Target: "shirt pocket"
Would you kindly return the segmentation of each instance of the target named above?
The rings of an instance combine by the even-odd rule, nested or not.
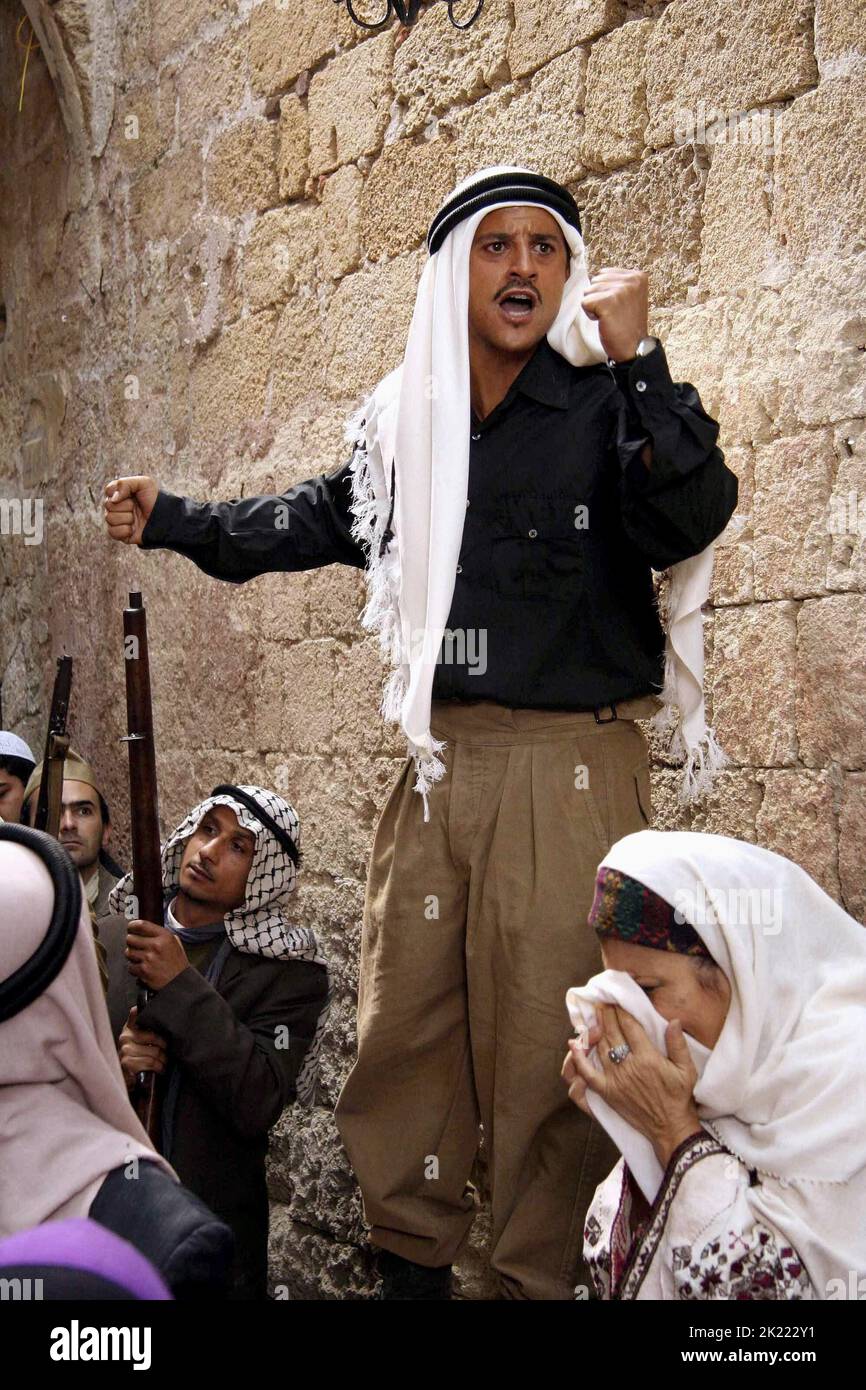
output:
[[[462,572],[473,585],[493,592],[504,598],[520,601],[573,604],[583,590],[585,559],[586,514],[574,492],[561,493],[547,491],[501,495],[485,505],[473,503],[472,532],[464,531],[464,549],[461,558]]]

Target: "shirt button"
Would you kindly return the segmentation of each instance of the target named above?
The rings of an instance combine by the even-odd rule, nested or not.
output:
[[[533,528],[528,531],[529,538],[536,538],[538,533],[537,534],[537,529]]]
[[[642,379],[635,382],[635,388],[638,392],[642,392],[646,390],[646,382]]]
[[[456,568],[456,573],[461,575],[462,571],[462,565],[458,564]]]
[[[470,504],[470,499],[467,498],[466,501],[466,507],[468,508]]]
[[[481,438],[481,434],[479,433],[473,433],[471,436],[472,440],[475,441],[479,440]]]

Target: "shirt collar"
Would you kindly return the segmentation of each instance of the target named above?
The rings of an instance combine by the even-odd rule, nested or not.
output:
[[[520,392],[543,404],[565,410],[569,403],[569,392],[572,370],[571,364],[552,347],[545,336],[539,343],[534,353],[516,378],[508,394]]]

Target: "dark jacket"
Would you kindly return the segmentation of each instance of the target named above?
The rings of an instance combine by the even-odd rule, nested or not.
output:
[[[168,1158],[184,1183],[233,1229],[236,1243],[233,1298],[256,1298],[266,1296],[268,1205],[265,1169],[269,1130],[295,1096],[295,1082],[327,994],[326,967],[301,960],[280,961],[231,950],[215,988],[192,965],[154,995],[137,1019],[140,1025],[167,1038],[169,1060],[179,1068],[179,1085]],[[109,969],[109,1013],[117,1036],[136,1000],[136,979],[128,973],[125,955],[126,920],[117,916],[100,921],[100,934],[107,949]]]

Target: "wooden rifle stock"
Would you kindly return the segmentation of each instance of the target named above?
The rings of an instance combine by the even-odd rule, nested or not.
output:
[[[67,723],[71,689],[73,660],[69,655],[58,658],[52,697],[34,825],[36,828],[58,839],[60,824],[64,765],[69,746]]]
[[[129,762],[133,891],[137,902],[137,918],[162,925],[164,918],[161,853],[146,617],[140,591],[130,592],[128,605],[123,614],[127,718],[127,736]],[[154,1146],[161,1148],[160,1094],[156,1072],[141,1072],[133,1092],[133,1104]],[[139,983],[137,1004],[140,1013],[152,993]]]

